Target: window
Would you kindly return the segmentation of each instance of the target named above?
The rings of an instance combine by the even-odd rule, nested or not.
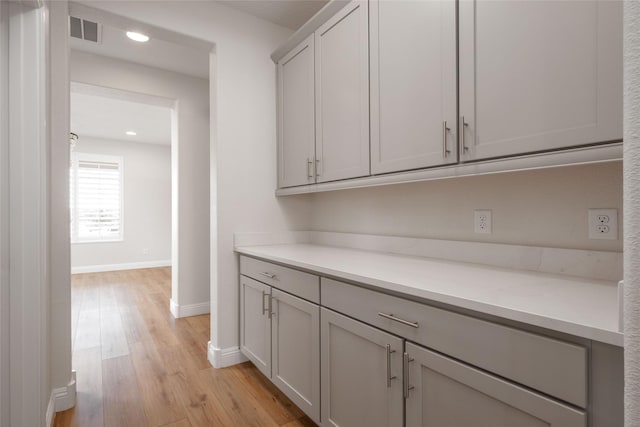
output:
[[[71,243],[111,241],[118,241],[123,239],[123,208],[122,173],[123,161],[122,157],[81,153],[72,152],[70,178]]]

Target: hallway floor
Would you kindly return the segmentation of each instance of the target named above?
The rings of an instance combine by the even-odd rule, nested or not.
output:
[[[252,364],[246,363],[223,369],[213,369],[207,360],[207,343],[209,339],[209,314],[174,320],[169,311],[171,272],[170,267],[138,270],[74,275],[72,279],[72,313],[73,369],[77,371],[77,404],[75,408],[57,414],[53,425],[86,427],[101,426],[126,427],[149,426],[288,426],[312,426],[316,425],[269,382]]]

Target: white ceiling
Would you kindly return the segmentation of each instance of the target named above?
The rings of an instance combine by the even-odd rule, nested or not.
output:
[[[81,93],[71,92],[71,131],[79,135],[78,146],[82,145],[83,137],[93,137],[106,139],[158,144],[171,145],[171,109],[164,107]],[[128,136],[125,132],[130,130],[136,132],[137,136]]]
[[[249,14],[287,28],[294,30],[299,28],[328,2],[328,0],[219,0],[220,3],[245,12]]]
[[[170,145],[170,108],[85,93],[71,92],[71,131],[79,135],[81,145],[83,137],[90,137]],[[77,50],[133,62],[207,79],[209,78],[209,53],[162,40],[152,38],[148,43],[140,43],[132,41],[126,37],[125,30],[111,25],[102,25],[102,42],[98,44],[70,37],[71,48]],[[291,29],[296,30],[326,4],[329,0],[224,0],[218,2],[257,17]],[[128,130],[137,131],[137,136],[129,136],[124,133]]]
[[[126,37],[126,31],[112,26],[102,25],[102,43],[97,43],[70,37],[70,45],[72,49],[119,59],[207,79],[209,78],[209,53],[154,38],[145,43],[135,42]]]

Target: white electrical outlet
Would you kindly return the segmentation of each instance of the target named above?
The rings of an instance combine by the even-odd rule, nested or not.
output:
[[[617,209],[588,209],[588,231],[589,239],[601,239],[618,240],[618,226]]]
[[[492,233],[492,210],[474,210],[474,232],[482,234],[488,234]]]
[[[149,254],[149,250],[148,248],[144,248],[143,247],[142,252],[144,255],[148,255]]]

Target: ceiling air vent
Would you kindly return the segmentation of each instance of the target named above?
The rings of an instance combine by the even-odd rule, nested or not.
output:
[[[75,17],[70,17],[70,36],[76,38],[97,43],[101,43],[102,25],[97,23]]]

